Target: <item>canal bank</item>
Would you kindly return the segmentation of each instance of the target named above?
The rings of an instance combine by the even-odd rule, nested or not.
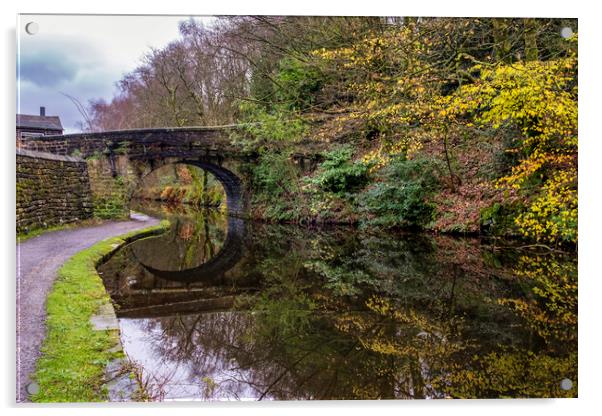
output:
[[[77,310],[93,315],[97,310],[87,311],[93,301],[96,307],[101,306],[99,300],[107,299],[102,285],[94,267],[99,261],[122,244],[140,235],[140,231],[158,226],[159,221],[145,216],[138,216],[129,221],[110,222],[97,226],[51,232],[39,236],[17,245],[17,355],[16,360],[17,402],[28,401],[26,387],[31,381],[31,376],[36,368],[36,363],[41,356],[48,358],[43,368],[38,364],[36,378],[52,376],[52,362],[61,357],[52,349],[62,344],[66,347],[70,328],[68,324],[60,322],[58,313],[65,312],[74,317]],[[66,357],[75,356],[80,348],[91,340],[84,336],[76,342],[77,348],[70,353],[66,351]],[[81,281],[67,281],[71,267],[78,267],[87,273],[72,274]],[[78,371],[85,371],[90,368],[84,367],[75,372],[63,371],[63,376],[76,376]],[[38,379],[39,397],[44,397],[43,385]],[[76,379],[74,384],[86,384],[84,379]],[[91,283],[90,275],[99,280]],[[88,319],[82,324],[89,327]],[[85,293],[86,299],[79,298]],[[125,234],[120,238],[111,238]],[[95,289],[88,293],[88,288]],[[47,340],[42,347],[45,336]],[[67,364],[61,361],[60,366]],[[90,247],[99,242],[98,246]]]

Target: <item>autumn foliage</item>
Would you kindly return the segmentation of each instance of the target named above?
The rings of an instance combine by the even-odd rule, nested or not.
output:
[[[232,140],[261,156],[249,177],[253,178],[252,216],[276,221],[361,223],[386,227],[418,227],[440,232],[480,233],[517,236],[549,246],[574,245],[577,241],[577,34],[565,39],[560,32],[567,26],[577,31],[577,21],[569,19],[413,18],[367,18],[238,16],[218,18],[211,28],[192,20],[181,23],[181,38],[161,50],[151,51],[139,67],[120,81],[118,95],[109,103],[94,101],[90,106],[89,130],[97,129],[242,123]],[[324,154],[320,165],[311,172],[290,174],[291,155],[310,150]],[[346,159],[336,166],[329,155],[345,153]],[[361,173],[360,181],[348,181],[350,172]],[[409,216],[407,207],[429,215]],[[420,171],[399,168],[405,164],[420,166]],[[324,177],[337,186],[323,186]],[[278,182],[278,193],[270,185]]]

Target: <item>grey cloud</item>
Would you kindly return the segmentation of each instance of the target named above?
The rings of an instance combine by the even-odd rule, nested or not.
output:
[[[21,38],[21,43],[19,59],[18,77],[24,81],[28,81],[42,87],[54,87],[75,80],[80,70],[86,68],[97,68],[102,58],[98,52],[96,47],[83,39],[77,39],[61,35],[37,36]]]
[[[59,115],[66,132],[78,131],[77,123],[83,119],[75,107],[63,93],[74,96],[84,104],[91,98],[99,96],[105,97],[112,94],[114,80],[121,75],[105,65],[103,55],[95,45],[83,38],[79,39],[58,35],[38,35],[31,37],[26,37],[21,39],[17,72],[19,87],[18,112],[25,114],[38,114],[39,106],[45,106],[48,115]]]
[[[77,74],[78,69],[77,65],[69,59],[63,51],[46,50],[27,54],[21,57],[19,75],[22,80],[29,81],[41,87],[52,87],[57,86],[65,82],[74,80]]]
[[[99,70],[87,77],[80,77],[74,82],[70,82],[60,86],[41,86],[30,81],[25,82],[21,82],[19,94],[19,112],[25,114],[38,114],[39,106],[45,106],[48,115],[59,115],[66,132],[78,131],[78,127],[77,123],[83,121],[81,116],[71,101],[60,93],[66,93],[78,99],[85,105],[90,98],[103,97],[111,97],[113,92],[113,80],[120,74],[108,73]]]

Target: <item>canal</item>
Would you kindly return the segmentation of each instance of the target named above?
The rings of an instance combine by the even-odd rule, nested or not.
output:
[[[412,233],[383,233],[342,226],[314,228],[256,223],[233,218],[216,209],[197,209],[190,206],[143,202],[133,208],[153,216],[170,220],[169,231],[128,244],[98,268],[117,311],[124,350],[146,384],[148,397],[153,400],[199,399],[204,400],[381,399],[531,397],[575,397],[577,393],[577,262],[574,254],[520,247],[516,243]]]

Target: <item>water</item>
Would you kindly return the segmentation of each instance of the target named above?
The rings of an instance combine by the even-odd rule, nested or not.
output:
[[[576,397],[577,389],[576,255],[494,247],[472,238],[437,237],[425,234],[370,233],[347,227],[301,228],[290,225],[271,225],[243,222],[218,212],[166,207],[154,204],[142,207],[147,214],[169,218],[172,226],[168,233],[130,243],[99,268],[117,310],[125,353],[137,364],[149,398],[156,400],[183,399],[216,400],[366,399],[448,398],[453,397]],[[573,381],[570,391],[560,388],[563,378]]]

